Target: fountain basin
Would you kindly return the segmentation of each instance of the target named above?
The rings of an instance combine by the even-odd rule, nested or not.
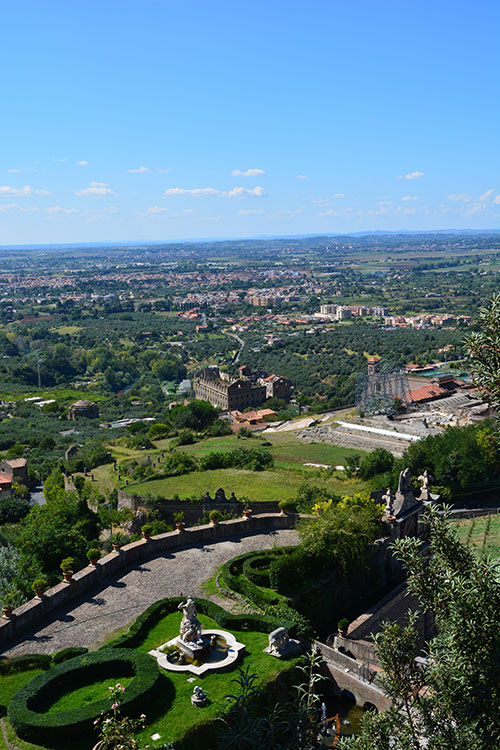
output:
[[[201,658],[205,660],[200,665],[188,662],[182,663],[177,660],[177,650],[179,654],[183,650],[179,645],[179,637],[175,637],[156,649],[149,651],[150,655],[157,659],[158,665],[162,668],[174,672],[190,672],[195,675],[199,676],[211,671],[222,671],[231,667],[236,661],[240,652],[245,649],[245,645],[238,642],[233,634],[227,631],[211,629],[203,631],[203,636],[210,640],[211,636],[216,636],[218,644],[216,648],[207,647]]]

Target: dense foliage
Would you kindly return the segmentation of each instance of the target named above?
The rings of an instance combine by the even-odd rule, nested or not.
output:
[[[500,746],[500,692],[498,674],[500,659],[500,586],[497,563],[473,552],[459,541],[455,531],[438,507],[428,512],[425,519],[430,531],[430,558],[421,554],[422,541],[408,537],[395,543],[395,549],[408,574],[408,591],[417,598],[421,612],[433,616],[437,632],[426,647],[427,660],[420,666],[414,661],[418,653],[417,614],[411,615],[405,628],[389,621],[376,639],[377,654],[384,671],[381,683],[394,704],[393,708],[378,715],[368,714],[360,738],[342,742],[341,747],[358,750],[421,750],[455,750],[459,747],[487,750]]]

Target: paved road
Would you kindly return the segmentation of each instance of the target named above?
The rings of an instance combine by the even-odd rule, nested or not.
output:
[[[254,550],[271,548],[275,543],[280,546],[298,543],[297,531],[291,530],[279,530],[216,542],[206,546],[193,547],[162,555],[134,566],[113,580],[107,580],[100,589],[73,602],[71,606],[59,611],[37,631],[25,635],[26,640],[6,651],[6,655],[13,656],[28,653],[49,653],[71,646],[84,646],[94,648],[115,630],[128,624],[151,604],[163,597],[185,595],[202,595],[201,584],[213,575],[218,566],[237,555]]]
[[[43,485],[38,485],[30,493],[30,506],[39,505],[43,505],[47,502],[43,492]]]

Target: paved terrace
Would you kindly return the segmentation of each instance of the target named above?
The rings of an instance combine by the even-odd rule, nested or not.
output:
[[[116,630],[129,624],[152,603],[164,597],[192,595],[205,596],[200,585],[212,576],[220,565],[238,555],[255,550],[271,549],[274,545],[281,546],[296,544],[298,540],[297,532],[289,528],[241,536],[168,552],[163,552],[153,558],[136,564],[108,579],[96,590],[72,601],[56,612],[33,632],[24,634],[24,640],[3,652],[6,656],[15,656],[27,653],[51,653],[66,647],[75,646],[97,647]]]

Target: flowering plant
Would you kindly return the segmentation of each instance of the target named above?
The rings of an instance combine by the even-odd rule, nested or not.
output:
[[[134,750],[139,747],[138,741],[134,738],[134,734],[145,726],[145,714],[141,714],[139,719],[131,719],[125,716],[121,717],[119,712],[120,700],[126,689],[119,682],[114,686],[109,687],[110,697],[112,699],[111,712],[102,712],[100,717],[94,721],[94,725],[99,726],[100,734],[100,750]]]

